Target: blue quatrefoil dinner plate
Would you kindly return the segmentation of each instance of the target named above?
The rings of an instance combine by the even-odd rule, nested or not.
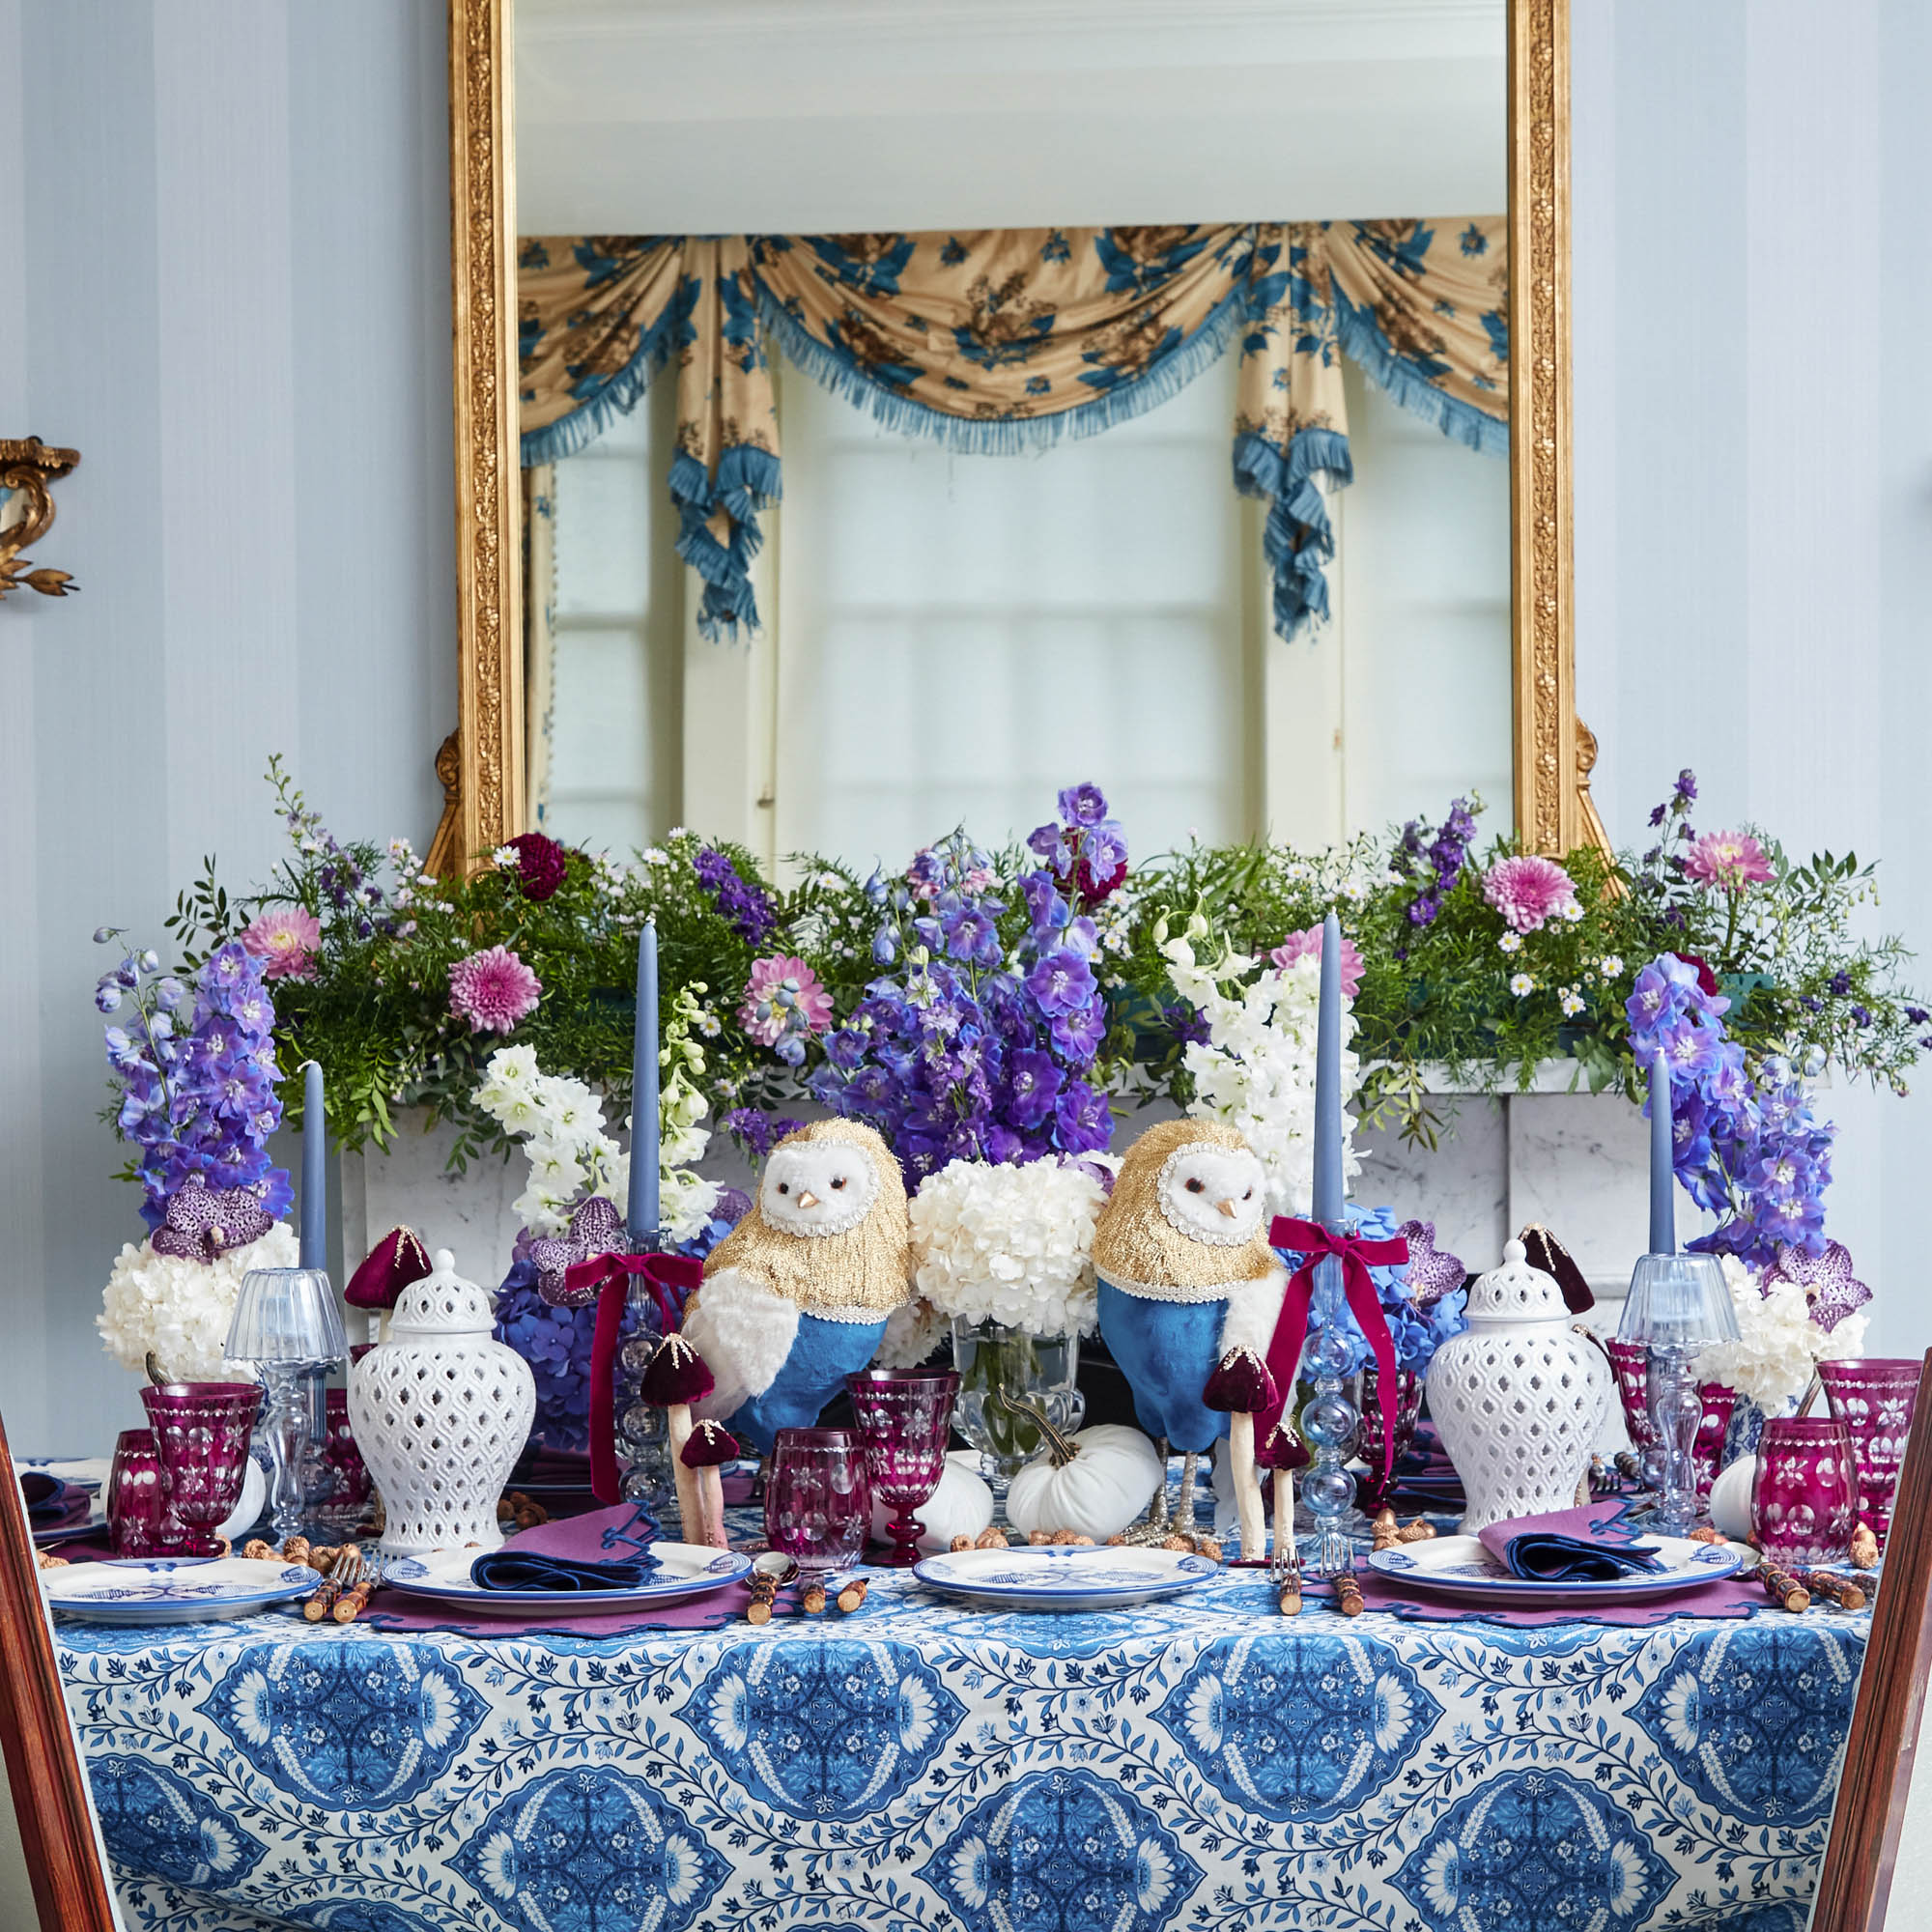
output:
[[[306,1565],[235,1557],[208,1559],[176,1557],[91,1562],[40,1573],[48,1604],[57,1611],[105,1623],[136,1625],[213,1621],[252,1615],[310,1596],[322,1578]]]
[[[1197,1587],[1216,1575],[1220,1566],[1203,1555],[1150,1548],[1109,1545],[1105,1547],[1037,1547],[962,1550],[928,1557],[914,1567],[913,1577],[927,1589],[981,1606],[1007,1610],[1091,1611],[1127,1607]]]

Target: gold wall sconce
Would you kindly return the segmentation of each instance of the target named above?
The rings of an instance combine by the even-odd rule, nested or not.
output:
[[[76,450],[47,446],[35,437],[18,440],[0,439],[0,487],[15,492],[22,514],[0,529],[0,598],[21,585],[47,596],[62,597],[77,587],[69,572],[46,566],[33,566],[24,553],[51,528],[56,516],[48,485],[74,469],[81,458]]]

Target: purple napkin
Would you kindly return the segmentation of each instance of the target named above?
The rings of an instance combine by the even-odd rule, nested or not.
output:
[[[1593,1582],[1662,1571],[1655,1546],[1635,1543],[1636,1530],[1628,1520],[1628,1502],[1609,1497],[1577,1508],[1503,1520],[1478,1531],[1478,1542],[1516,1577],[1544,1582]]]

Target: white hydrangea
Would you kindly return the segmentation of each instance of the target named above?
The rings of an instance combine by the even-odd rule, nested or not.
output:
[[[916,1368],[928,1359],[951,1333],[951,1318],[917,1295],[900,1305],[888,1317],[883,1335],[874,1355],[871,1366],[890,1371],[903,1371]]]
[[[957,1159],[923,1182],[909,1206],[918,1293],[937,1318],[989,1321],[1037,1336],[1093,1333],[1097,1321],[1096,1285],[1091,1252],[1095,1223],[1106,1193],[1090,1166],[1049,1158],[1017,1165],[992,1165]]]
[[[1311,953],[1284,970],[1230,951],[1208,966],[1198,964],[1191,941],[1207,934],[1206,921],[1190,921],[1187,935],[1162,945],[1173,984],[1206,1020],[1210,1039],[1187,1044],[1183,1061],[1196,1086],[1189,1113],[1221,1121],[1238,1130],[1264,1166],[1271,1213],[1307,1214],[1312,1207],[1317,1019],[1320,1000],[1320,960]],[[1342,1021],[1344,1176],[1351,1179],[1360,1169],[1351,1140],[1356,1119],[1345,1110],[1359,1082],[1359,1061],[1348,1044],[1355,1029],[1351,1011],[1346,1005]]]
[[[294,1267],[299,1264],[299,1245],[293,1228],[278,1222],[259,1240],[230,1251],[211,1263],[155,1253],[150,1240],[123,1245],[115,1263],[95,1322],[110,1354],[125,1367],[139,1373],[151,1349],[171,1375],[187,1379],[249,1378],[225,1362],[223,1350],[242,1279],[252,1268]]]
[[[1810,1306],[1803,1285],[1776,1278],[1768,1293],[1761,1292],[1758,1278],[1738,1257],[1720,1257],[1740,1328],[1740,1341],[1714,1345],[1699,1355],[1694,1370],[1699,1378],[1720,1382],[1756,1403],[1768,1415],[1778,1415],[1809,1386],[1817,1361],[1857,1358],[1862,1353],[1868,1320],[1863,1311],[1845,1316],[1829,1333],[1811,1320]]]

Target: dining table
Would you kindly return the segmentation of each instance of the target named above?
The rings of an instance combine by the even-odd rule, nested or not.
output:
[[[789,1588],[766,1624],[746,1621],[744,1586],[614,1630],[558,1615],[497,1625],[384,1593],[362,1621],[308,1623],[293,1607],[228,1622],[122,1627],[58,1615],[55,1646],[128,1925],[155,1932],[756,1932],[865,1926],[870,1932],[1523,1932],[1523,1927],[1803,1929],[1820,1863],[1870,1616],[1820,1602],[1797,1615],[1722,1583],[1690,1599],[1526,1616],[1424,1601],[1373,1578],[1366,1608],[1348,1617],[1312,1582],[1300,1615],[1285,1616],[1264,1570],[1226,1567],[1184,1594],[1118,1610],[1052,1613],[979,1606],[936,1596],[909,1572],[872,1569],[860,1609],[807,1616]],[[733,1510],[739,1541],[756,1537],[755,1519]]]

